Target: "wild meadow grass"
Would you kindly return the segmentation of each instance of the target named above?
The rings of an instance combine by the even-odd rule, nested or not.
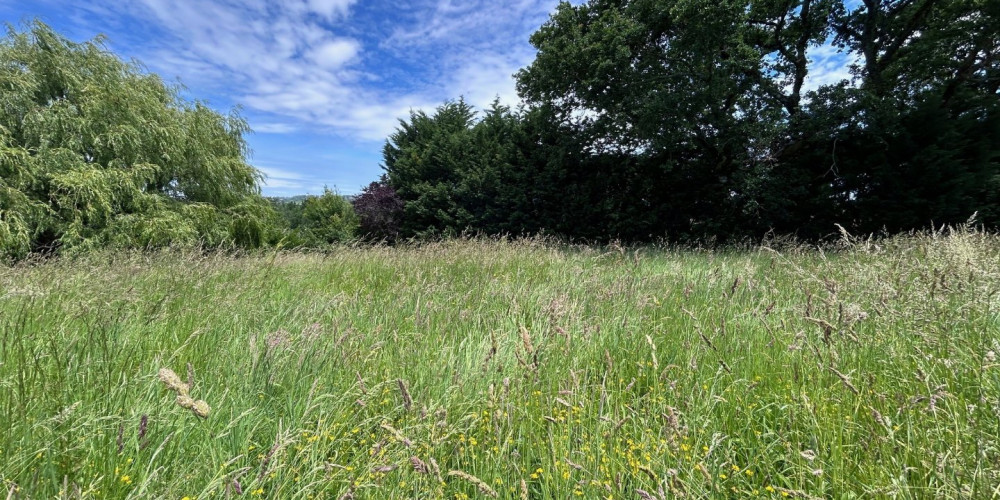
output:
[[[989,498],[1000,494],[1000,237],[964,230],[849,244],[827,252],[792,247],[725,252],[569,247],[534,241],[456,241],[406,248],[344,248],[325,254],[283,253],[239,257],[172,253],[114,254],[24,264],[0,270],[0,498],[642,498]]]

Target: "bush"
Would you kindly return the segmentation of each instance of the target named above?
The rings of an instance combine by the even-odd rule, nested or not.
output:
[[[301,223],[297,230],[305,246],[320,246],[351,241],[356,237],[359,223],[351,203],[344,197],[326,188],[321,196],[309,196],[302,203]]]

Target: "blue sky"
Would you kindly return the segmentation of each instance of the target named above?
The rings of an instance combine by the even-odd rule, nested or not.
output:
[[[350,195],[380,175],[381,148],[387,136],[411,109],[429,109],[461,95],[480,109],[497,97],[509,105],[517,102],[512,74],[535,57],[527,37],[547,19],[558,0],[418,0],[414,1],[360,0],[0,0],[0,20],[16,24],[37,17],[78,42],[102,33],[109,37],[109,47],[120,56],[140,60],[150,70],[187,86],[186,97],[200,99],[223,112],[239,104],[255,133],[247,138],[254,152],[250,162],[268,175],[264,194],[281,196],[321,192],[325,185]]]
[[[78,42],[107,34],[110,48],[121,56],[140,60],[150,70],[187,86],[186,97],[200,99],[223,112],[239,104],[255,133],[247,137],[254,152],[249,161],[267,176],[263,190],[266,195],[283,196],[321,192],[324,185],[350,195],[380,176],[381,149],[386,137],[412,109],[430,109],[459,96],[481,109],[498,97],[510,106],[517,102],[512,75],[535,57],[527,38],[547,19],[558,0],[361,0],[0,0],[0,21],[15,24],[37,17]],[[849,77],[844,57],[828,46],[815,48],[807,89]]]

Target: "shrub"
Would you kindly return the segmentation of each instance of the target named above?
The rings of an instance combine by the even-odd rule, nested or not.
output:
[[[343,243],[353,240],[356,236],[358,228],[358,218],[350,202],[342,196],[324,187],[324,193],[319,196],[309,196],[302,203],[302,220],[298,230],[306,246],[319,246],[337,243]]]

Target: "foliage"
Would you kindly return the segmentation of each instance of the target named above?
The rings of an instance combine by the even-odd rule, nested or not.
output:
[[[400,120],[400,125],[387,141],[383,149],[384,166],[389,184],[404,202],[401,232],[406,236],[429,236],[459,233],[473,224],[471,212],[459,202],[463,194],[462,177],[474,162],[471,129],[474,122],[474,113],[471,106],[460,100],[442,105],[431,116],[422,111],[412,111],[409,121]]]
[[[550,232],[578,238],[644,240],[662,238],[703,241],[757,237],[776,231],[816,240],[835,233],[837,224],[860,232],[899,231],[964,220],[975,211],[988,227],[1000,225],[1000,98],[998,9],[989,3],[963,0],[872,0],[851,8],[836,0],[757,1],[643,0],[628,2],[593,0],[578,6],[564,2],[531,39],[539,51],[534,62],[518,74],[518,87],[526,106],[516,112],[495,103],[480,120],[464,101],[448,103],[431,115],[415,112],[388,140],[383,154],[387,177],[405,203],[402,232],[410,236],[471,232],[516,234]],[[832,44],[856,62],[852,79],[809,86],[809,59]]]
[[[691,252],[652,248],[561,248],[536,240],[488,242],[450,241],[419,246],[351,248],[325,255],[286,253],[245,257],[114,253],[0,269],[0,490],[21,498],[92,497],[124,498],[225,498],[227,494],[266,498],[485,498],[478,486],[452,470],[480,479],[501,498],[542,498],[640,498],[639,489],[661,498],[822,498],[989,498],[1000,480],[1000,357],[997,335],[1000,240],[994,235],[961,231],[873,241],[846,240],[837,251]],[[172,368],[212,410],[206,420],[193,415],[156,377],[160,368]]]
[[[403,201],[398,197],[394,189],[390,187],[384,177],[378,181],[370,183],[352,202],[353,207],[359,219],[359,234],[366,239],[373,241],[395,242],[398,237],[400,230],[400,221],[404,205]]]
[[[998,8],[991,3],[968,0],[871,0],[852,7],[833,0],[759,1],[643,0],[628,2],[593,0],[580,5],[563,4],[531,38],[539,53],[533,63],[518,74],[518,88],[529,106],[549,109],[550,119],[577,137],[585,155],[599,162],[632,167],[606,171],[606,178],[627,185],[622,205],[612,196],[598,199],[617,209],[653,217],[634,216],[631,234],[653,233],[700,238],[759,235],[771,230],[814,238],[832,232],[838,223],[862,232],[907,230],[931,223],[957,223],[978,210],[985,224],[997,227],[997,195],[1000,179],[1000,93],[1000,38]],[[830,82],[808,91],[809,59],[831,40],[848,61],[856,59],[852,81]],[[607,234],[622,234],[606,225]]]
[[[298,229],[309,245],[313,246],[347,242],[353,240],[357,233],[359,221],[350,201],[338,194],[324,187],[324,193],[319,196],[308,196],[302,203],[302,222]]]
[[[302,203],[308,196],[299,196],[292,198],[270,197],[267,199],[278,215],[282,223],[282,228],[297,228],[303,224],[302,215]]]
[[[321,196],[309,195],[297,196],[293,198],[268,198],[269,203],[279,215],[280,232],[272,243],[284,248],[326,247],[332,244],[349,242],[356,237],[360,221],[350,202],[344,197],[324,187],[324,192]]]
[[[101,38],[81,44],[70,42],[39,21],[20,32],[11,26],[0,44],[0,180],[0,256],[21,257],[32,251],[75,250],[108,246],[140,248],[183,244],[255,247],[265,242],[274,215],[259,195],[259,173],[245,162],[247,124],[236,112],[222,116],[201,103],[182,101],[176,88],[165,85],[157,75],[145,73],[137,63],[122,62],[106,49]]]

